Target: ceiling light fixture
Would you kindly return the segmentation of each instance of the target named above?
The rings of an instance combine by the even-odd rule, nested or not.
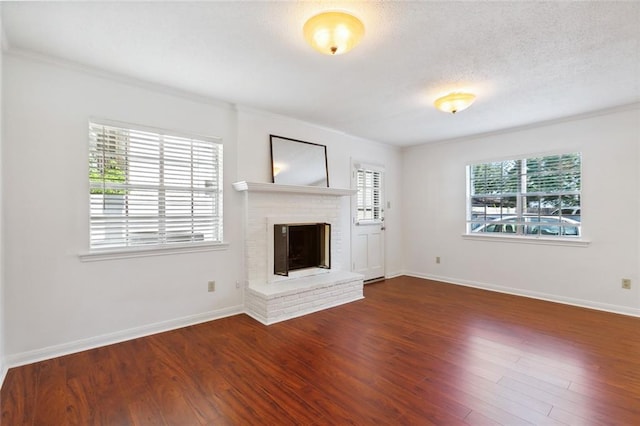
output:
[[[309,19],[305,24],[303,28],[304,37],[309,44],[315,49],[323,54],[332,55],[339,55],[347,52],[356,46],[360,41],[364,34],[364,25],[359,19],[349,14],[342,12],[333,11],[318,14]]]
[[[434,104],[436,108],[442,111],[454,114],[467,108],[475,101],[476,95],[469,93],[454,92],[447,95],[441,97],[435,100]]]

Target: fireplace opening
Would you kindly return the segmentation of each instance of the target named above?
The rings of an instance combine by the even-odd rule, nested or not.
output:
[[[326,223],[316,223],[312,224],[274,224],[274,275],[288,276],[290,271],[311,268],[317,268],[330,269],[330,249],[331,225]]]

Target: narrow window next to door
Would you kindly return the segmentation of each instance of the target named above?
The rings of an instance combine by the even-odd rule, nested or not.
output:
[[[356,170],[357,203],[357,222],[378,222],[382,220],[381,192],[382,178],[382,173],[379,171],[360,168]]]

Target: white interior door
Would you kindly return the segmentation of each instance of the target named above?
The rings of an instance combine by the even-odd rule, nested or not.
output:
[[[357,194],[354,198],[352,209],[352,271],[363,274],[366,281],[384,278],[385,273],[384,226],[384,198],[383,187],[384,169],[377,167],[354,163],[352,175],[352,188],[357,190]]]

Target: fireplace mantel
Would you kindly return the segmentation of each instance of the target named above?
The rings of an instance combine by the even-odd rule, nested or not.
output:
[[[289,193],[306,194],[336,196],[350,196],[356,194],[357,190],[337,188],[308,186],[288,185],[269,183],[249,182],[245,181],[233,182],[233,186],[236,191],[243,192],[268,192]]]

